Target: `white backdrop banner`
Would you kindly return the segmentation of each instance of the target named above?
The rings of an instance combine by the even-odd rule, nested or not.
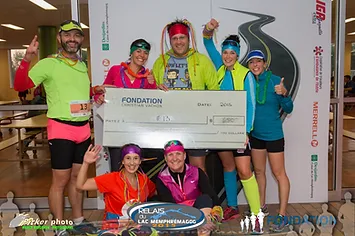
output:
[[[274,74],[284,77],[286,85],[294,101],[294,112],[287,117],[283,116],[286,145],[285,154],[286,169],[291,183],[290,203],[313,202],[326,202],[328,197],[328,173],[328,119],[329,107],[331,43],[330,39],[331,13],[331,0],[306,0],[296,1],[274,0],[250,0],[246,1],[228,0],[181,0],[177,2],[170,0],[148,0],[144,1],[132,0],[128,1],[118,0],[89,0],[91,62],[93,85],[102,84],[110,67],[128,59],[130,45],[135,39],[142,38],[146,39],[152,46],[147,67],[151,68],[155,60],[160,55],[160,40],[164,26],[178,18],[186,18],[193,24],[196,34],[197,48],[202,53],[207,53],[202,43],[202,26],[214,16],[220,23],[220,27],[217,33],[217,49],[226,36],[238,33],[241,37],[241,51],[240,62],[244,64],[245,56],[250,50],[258,49],[263,51],[267,56],[270,67]],[[273,178],[269,167],[267,170],[267,203],[278,203],[277,181]],[[98,144],[102,143],[102,123],[100,119],[95,117],[95,139]],[[97,174],[102,174],[108,171],[108,162],[102,159],[97,168]],[[239,195],[240,203],[245,203],[244,193]]]

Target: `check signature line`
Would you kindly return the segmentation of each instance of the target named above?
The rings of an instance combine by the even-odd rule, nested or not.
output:
[[[169,124],[180,125],[178,124],[184,125],[188,125],[186,124],[190,125],[192,124],[195,125],[208,125],[208,122],[204,123],[191,123],[193,122],[185,123],[169,122],[133,122],[135,121],[128,122],[126,121],[121,123],[136,124],[151,124],[149,125],[154,124]]]

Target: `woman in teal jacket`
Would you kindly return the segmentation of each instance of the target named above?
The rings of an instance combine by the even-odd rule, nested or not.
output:
[[[281,232],[288,224],[287,217],[285,217],[288,201],[290,189],[290,184],[286,172],[284,162],[284,137],[280,115],[280,108],[287,113],[291,113],[293,109],[293,103],[283,83],[284,79],[273,74],[270,70],[266,70],[267,65],[265,55],[259,50],[253,50],[248,55],[247,60],[249,69],[256,76],[256,106],[254,126],[251,135],[252,159],[259,188],[261,205],[265,205],[266,182],[266,177],[265,173],[266,165],[266,156],[267,154],[272,172],[277,180],[279,192],[280,204],[278,221],[273,224],[271,230],[277,232]]]
[[[218,80],[219,80],[220,90],[247,90],[247,117],[246,134],[250,133],[252,129],[255,110],[255,79],[252,73],[246,68],[239,64],[238,59],[240,52],[240,44],[238,35],[231,35],[224,40],[222,44],[222,55],[217,51],[212,39],[214,29],[218,27],[218,23],[215,19],[211,19],[206,25],[203,32],[204,40],[204,44],[211,59],[216,67]],[[224,212],[224,220],[235,219],[239,214],[237,200],[237,192],[236,169],[241,180],[247,200],[252,211],[255,215],[259,212],[260,206],[257,182],[250,168],[251,163],[250,150],[248,143],[248,134],[246,140],[246,149],[225,151],[218,153],[224,169],[224,183],[226,191],[227,201],[228,206]]]

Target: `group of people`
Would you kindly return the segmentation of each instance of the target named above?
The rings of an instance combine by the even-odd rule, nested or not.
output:
[[[355,77],[354,75],[352,79],[350,75],[345,75],[344,78],[344,96],[351,97],[355,96]]]
[[[151,199],[196,207],[202,211],[206,219],[206,223],[196,231],[198,235],[209,235],[216,228],[216,224],[222,220],[223,214],[218,197],[209,182],[207,175],[200,169],[196,167],[185,163],[186,153],[183,144],[177,140],[170,140],[164,147],[164,154],[166,165],[160,172],[155,185],[140,168],[141,163],[144,159],[143,155],[143,151],[137,144],[127,144],[120,148],[118,160],[120,164],[119,170],[106,174],[92,178],[87,178],[87,173],[89,165],[97,161],[101,147],[97,145],[89,147],[85,155],[83,164],[79,172],[76,185],[79,190],[97,190],[104,194],[105,209],[104,218],[105,223],[103,228],[118,234],[122,232],[122,220],[125,222],[128,216],[127,209],[135,203],[145,202]],[[148,229],[137,226],[133,230],[137,235],[141,232],[146,234]]]
[[[198,235],[207,235],[215,229],[215,223],[222,220],[227,221],[239,217],[237,190],[237,174],[241,180],[250,209],[246,214],[257,213],[261,209],[266,216],[268,212],[265,202],[266,182],[266,157],[268,156],[272,172],[278,181],[280,204],[279,212],[281,220],[278,224],[272,225],[272,230],[280,233],[287,224],[286,211],[290,189],[290,184],[286,173],[284,161],[284,149],[285,143],[279,109],[291,114],[293,108],[293,103],[284,84],[284,79],[275,75],[268,69],[267,59],[261,50],[250,51],[247,57],[248,69],[237,62],[240,55],[240,40],[238,35],[229,35],[222,43],[221,55],[217,50],[212,38],[219,24],[214,18],[205,25],[203,32],[203,42],[210,57],[197,52],[193,26],[186,20],[177,20],[166,25],[163,30],[162,41],[168,36],[171,48],[166,53],[163,46],[161,54],[154,64],[152,71],[145,68],[151,46],[145,39],[137,39],[130,46],[129,60],[111,68],[103,84],[91,87],[86,65],[77,54],[84,39],[84,33],[78,22],[71,20],[61,23],[57,39],[61,47],[58,53],[41,60],[29,71],[29,65],[38,48],[37,36],[33,39],[16,73],[14,85],[15,90],[22,91],[43,84],[45,90],[48,107],[48,136],[51,158],[52,174],[52,182],[48,198],[50,209],[56,219],[63,220],[64,190],[68,186],[68,195],[72,208],[74,225],[74,230],[92,233],[95,229],[84,221],[82,205],[82,190],[98,190],[104,194],[105,202],[105,220],[122,218],[127,202],[137,201],[142,202],[156,194],[161,201],[187,205],[199,208],[204,213],[208,223],[198,229]],[[90,98],[94,97],[95,102],[100,105],[105,102],[105,89],[108,85],[120,88],[173,90],[247,90],[247,107],[245,149],[217,151],[222,162],[227,200],[227,206],[222,213],[218,197],[209,183],[206,173],[205,159],[209,150],[185,150],[183,144],[177,140],[168,141],[164,148],[164,154],[166,165],[159,174],[155,184],[139,169],[143,156],[141,148],[135,144],[129,144],[119,148],[110,148],[111,173],[87,179],[88,166],[97,160],[101,147],[91,145],[90,128],[88,121],[91,115]],[[184,163],[188,155],[189,164]],[[254,169],[254,174],[250,167],[252,162]],[[58,236],[64,232],[57,232]]]

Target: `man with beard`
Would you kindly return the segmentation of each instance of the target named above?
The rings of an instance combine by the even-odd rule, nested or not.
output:
[[[83,198],[82,191],[77,190],[75,185],[78,173],[83,162],[83,157],[91,142],[91,135],[90,126],[88,121],[91,114],[90,96],[100,92],[105,92],[104,87],[98,86],[91,88],[86,65],[77,54],[81,47],[84,37],[83,31],[79,23],[72,20],[61,23],[57,39],[61,47],[58,53],[41,60],[29,71],[30,62],[37,53],[39,44],[36,35],[26,51],[25,56],[16,72],[14,84],[15,91],[22,91],[43,84],[47,96],[48,112],[47,111],[48,123],[47,130],[51,157],[52,177],[52,182],[48,197],[50,209],[54,216],[54,219],[63,220],[64,198],[63,200],[65,186],[68,186],[68,193],[69,201],[72,207],[72,215],[74,223],[74,231],[93,233],[95,228],[84,222],[83,211]],[[57,235],[64,235],[68,233],[64,231],[56,232]]]
[[[193,28],[190,22],[185,19],[183,20],[177,20],[166,25],[163,31],[161,46],[162,52],[161,56],[156,60],[153,66],[153,73],[159,89],[166,91],[173,90],[219,90],[219,88],[216,71],[212,63],[208,57],[202,54],[197,51]],[[203,149],[191,149],[187,151],[189,157],[189,161],[191,165],[201,168],[206,173],[205,160],[208,151]],[[179,71],[173,85],[168,80],[164,80],[172,70]],[[166,34],[169,36],[171,49],[165,53],[163,45],[168,45],[164,41]],[[186,82],[188,77],[184,78],[187,73],[189,76],[189,82]]]

